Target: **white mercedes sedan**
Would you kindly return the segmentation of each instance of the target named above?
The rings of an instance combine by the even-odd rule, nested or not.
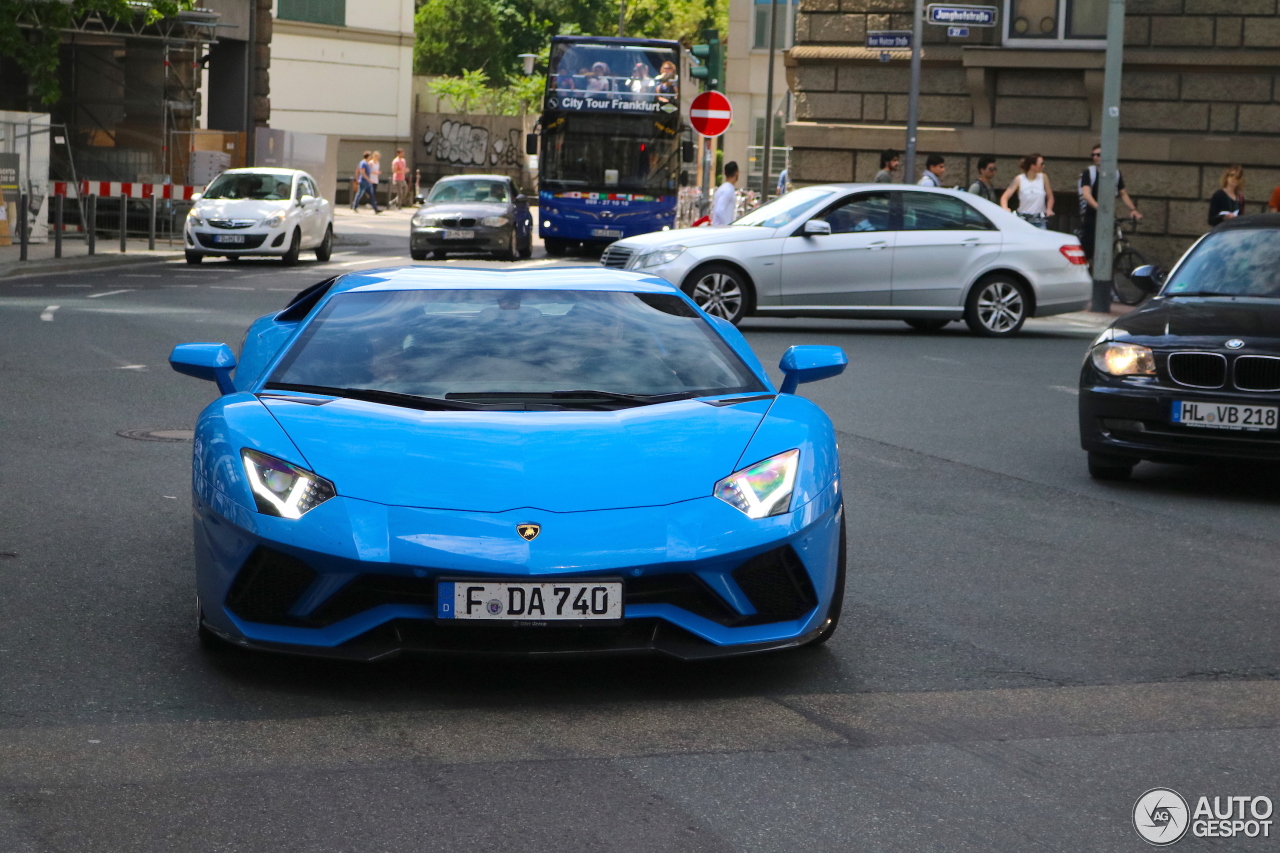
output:
[[[709,313],[736,323],[746,316],[898,319],[921,331],[934,331],[962,318],[977,335],[1002,336],[1016,335],[1027,318],[1083,310],[1091,295],[1091,280],[1083,251],[1075,236],[1038,229],[994,204],[962,191],[884,184],[830,184],[797,189],[723,227],[698,227],[640,235],[615,242],[602,255],[602,265],[654,274],[678,285]]]
[[[195,202],[187,217],[184,232],[184,245],[187,264],[199,264],[206,255],[223,256],[235,260],[244,255],[275,255],[286,265],[296,264],[303,249],[313,251],[318,261],[329,261],[333,240],[333,211],[330,202],[321,197],[314,179],[307,173],[299,170],[270,168],[245,168],[225,171],[212,181],[202,193],[193,196]]]

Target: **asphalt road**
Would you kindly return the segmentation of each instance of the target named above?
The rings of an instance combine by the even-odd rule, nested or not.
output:
[[[239,342],[247,323],[334,271],[407,261],[402,219],[342,218],[334,261],[285,269],[268,261],[169,263],[0,281],[0,852],[177,851],[1135,851],[1147,849],[1130,824],[1134,801],[1147,789],[1166,785],[1188,797],[1280,795],[1278,568],[1280,489],[1278,471],[1142,465],[1126,485],[1092,483],[1076,440],[1074,380],[1092,328],[1067,321],[1034,323],[1016,341],[979,340],[956,324],[933,336],[893,323],[747,321],[747,337],[769,365],[792,343],[838,344],[851,356],[844,376],[803,388],[836,422],[846,489],[851,565],[842,629],[826,647],[695,666],[661,659],[572,661],[418,660],[359,666],[200,650],[194,635],[188,444],[122,439],[120,430],[189,429],[214,388],[166,368],[170,347],[188,340]],[[1187,839],[1177,849],[1280,850],[1280,839]],[[539,250],[523,267],[554,266]]]

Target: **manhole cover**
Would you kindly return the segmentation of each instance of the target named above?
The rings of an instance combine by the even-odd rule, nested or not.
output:
[[[161,442],[184,442],[193,440],[194,432],[188,429],[134,429],[116,432],[118,436],[130,439]]]

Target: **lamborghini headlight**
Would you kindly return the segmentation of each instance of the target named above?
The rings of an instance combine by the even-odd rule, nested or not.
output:
[[[785,513],[789,510],[799,461],[799,450],[790,450],[756,463],[732,474],[716,483],[713,495],[738,509],[753,519],[764,518]]]
[[[637,269],[662,265],[672,262],[684,252],[686,247],[678,245],[660,249],[637,256],[631,265],[631,269]]]
[[[335,496],[336,491],[332,483],[310,472],[271,456],[245,448],[242,452],[242,460],[256,503],[258,511],[264,514],[293,519],[300,518],[304,513]]]
[[[1093,363],[1098,370],[1114,376],[1143,375],[1154,375],[1156,371],[1154,356],[1152,350],[1144,346],[1110,341],[1094,347],[1091,354]]]
[[[510,221],[509,217],[502,215],[484,217],[481,222],[482,225],[488,227],[499,227],[506,226]]]
[[[287,211],[281,210],[262,220],[261,226],[269,228],[275,228],[280,226],[285,220]]]

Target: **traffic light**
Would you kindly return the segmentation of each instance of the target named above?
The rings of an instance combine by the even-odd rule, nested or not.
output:
[[[723,90],[723,48],[717,29],[707,29],[702,32],[706,43],[692,46],[691,52],[702,64],[691,69],[691,76],[702,81],[706,89],[719,91]]]

